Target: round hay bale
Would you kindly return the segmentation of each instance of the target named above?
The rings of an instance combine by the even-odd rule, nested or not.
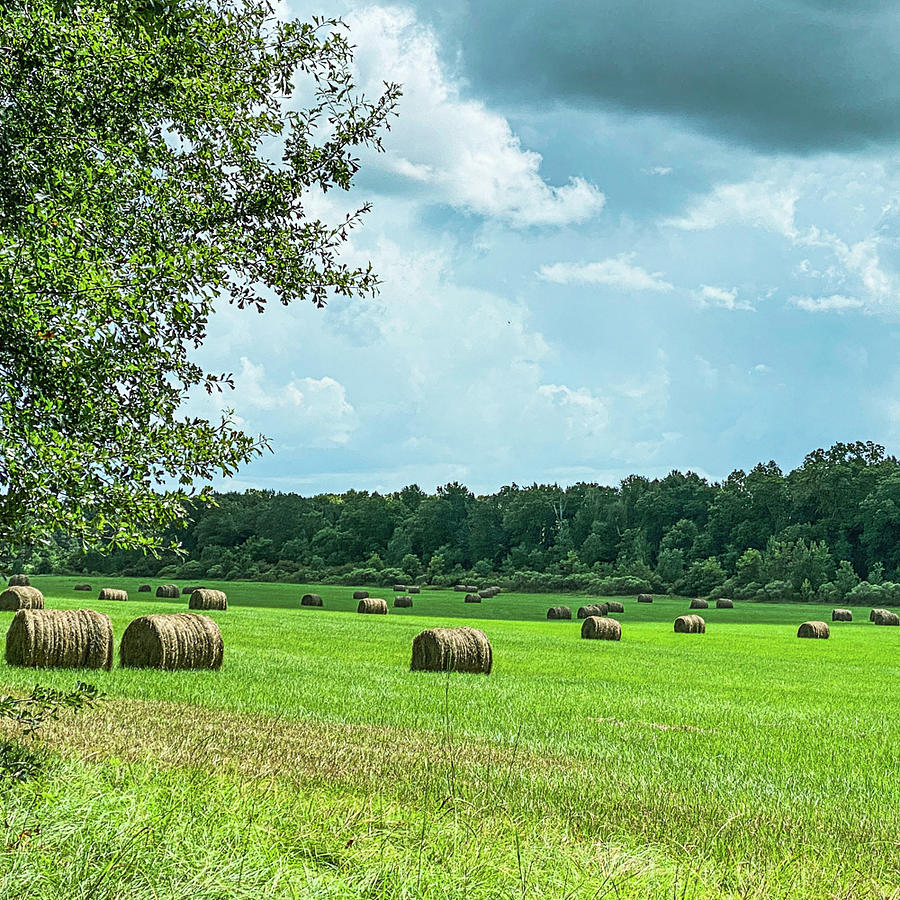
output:
[[[193,594],[196,590],[205,590],[204,586],[200,585],[193,586],[187,586],[181,589],[181,595],[189,595]]]
[[[830,634],[830,630],[827,623],[819,621],[809,621],[804,623],[798,628],[797,638],[829,639]]]
[[[408,595],[395,596],[393,605],[397,608],[411,608],[413,605],[412,597]]]
[[[110,617],[88,609],[67,610],[21,609],[16,613],[7,633],[5,657],[9,665],[43,668],[57,667],[73,668],[111,669],[113,657],[113,631]]]
[[[704,599],[696,598],[691,600],[689,607],[691,609],[708,609],[709,603]]]
[[[605,617],[610,610],[609,605],[604,603],[605,604],[595,604],[579,607],[577,611],[577,618],[582,619],[593,616]]]
[[[460,584],[454,586],[453,590],[456,592],[467,592],[468,589],[467,586]]]
[[[706,630],[706,624],[704,619],[698,615],[689,614],[677,617],[674,622],[674,633],[697,634],[703,634]]]
[[[407,589],[405,585],[399,584],[395,584],[392,588],[393,592],[400,594],[404,594]]]
[[[732,599],[726,598],[719,598],[716,602],[716,609],[734,609],[734,604]]]
[[[323,601],[321,595],[310,593],[308,593],[303,595],[300,602],[302,606],[319,607],[323,607]]]
[[[177,585],[169,584],[159,585],[156,591],[156,597],[159,598],[174,599],[179,597],[181,593]]]
[[[352,596],[354,600],[360,600],[364,599],[369,598],[370,595],[368,591],[364,590],[358,590],[354,591]]]
[[[218,610],[223,611],[227,610],[227,596],[225,592],[219,590],[209,589],[198,589],[191,594],[189,605],[189,609],[204,610]]]
[[[138,591],[140,593],[146,592],[150,592],[152,587],[148,584],[144,584],[139,586]]]
[[[604,604],[607,608],[608,613],[624,613],[624,606],[622,602],[616,601],[608,601]]]
[[[589,616],[583,621],[581,632],[581,637],[585,639],[590,639],[620,641],[621,637],[621,625],[617,620],[606,617],[594,616]]]
[[[478,586],[470,585],[469,585],[465,587],[465,590],[470,593],[479,593],[479,589]]]
[[[387,603],[384,599],[378,598],[371,598],[367,597],[360,600],[358,605],[357,612],[363,614],[388,614],[388,609]]]
[[[642,603],[652,603],[653,599],[652,595],[648,594],[639,594],[637,598],[637,602]]]
[[[44,598],[42,592],[35,587],[27,586],[10,586],[0,594],[0,610],[7,611],[26,609],[44,609]]]
[[[121,601],[123,602],[128,600],[127,592],[124,590],[108,588],[102,588],[97,599],[100,601]]]
[[[572,617],[571,610],[568,606],[555,606],[547,609],[547,620],[571,620]]]
[[[847,609],[836,608],[832,610],[832,621],[852,621],[852,610]]]
[[[418,586],[408,586],[407,590],[408,594],[415,595],[421,593],[421,588]]]
[[[886,626],[896,626],[900,625],[900,616],[896,613],[886,609],[875,609],[873,621],[875,625]]]
[[[9,577],[8,584],[10,587],[19,586],[30,586],[30,580],[28,576],[23,574],[16,574]]]
[[[482,597],[477,593],[467,593],[464,602],[467,603],[482,603]]]
[[[91,585],[86,583],[81,583],[74,585],[73,590],[76,591],[91,591],[92,589]]]
[[[420,633],[413,639],[411,667],[412,671],[462,672],[490,674],[492,667],[492,647],[486,635],[481,630],[462,626],[463,627],[429,629]]]
[[[134,620],[127,626],[120,643],[120,665],[124,667],[143,668],[155,668],[168,670],[185,669],[220,669],[223,660],[224,644],[219,626],[209,617],[195,613],[150,614]]]

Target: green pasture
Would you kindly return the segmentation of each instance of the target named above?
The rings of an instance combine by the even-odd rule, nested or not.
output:
[[[8,853],[0,855],[0,897],[41,897],[668,897],[900,898],[900,629],[870,625],[867,609],[854,609],[854,623],[834,623],[829,641],[797,640],[796,629],[805,619],[830,619],[830,607],[736,603],[734,610],[705,610],[706,635],[675,635],[671,622],[689,607],[685,598],[623,599],[622,642],[582,641],[579,621],[546,621],[548,605],[586,605],[597,598],[506,594],[471,605],[454,591],[422,591],[411,609],[391,609],[388,616],[356,616],[351,587],[207,582],[228,592],[230,609],[212,614],[223,630],[225,663],[221,672],[79,672],[1,669],[5,692],[28,690],[35,682],[65,688],[81,677],[99,686],[110,698],[99,707],[51,727],[44,742],[54,750],[41,777],[4,790]],[[420,629],[463,622],[483,628],[493,644],[495,665],[490,677],[409,672],[411,640]],[[89,606],[111,615],[117,640],[132,617],[187,608],[187,597],[167,601],[136,592],[141,579],[92,579],[92,594],[71,591],[78,578],[33,578],[53,607]],[[128,603],[98,603],[101,586],[127,588]],[[298,599],[309,589],[323,595],[325,608],[300,608]],[[40,832],[16,843],[33,819]],[[392,603],[393,592],[369,588]],[[158,879],[141,874],[156,865]]]

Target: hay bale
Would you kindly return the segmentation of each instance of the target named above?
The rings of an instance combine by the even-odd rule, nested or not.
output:
[[[144,584],[139,586],[138,591],[140,593],[146,592],[150,592],[152,587],[148,584]]]
[[[412,671],[462,672],[490,674],[492,667],[492,647],[486,635],[480,629],[464,627],[429,629],[418,634],[413,640],[411,667]]]
[[[460,584],[454,586],[453,590],[456,592],[467,592],[468,590],[467,586]]]
[[[594,616],[589,616],[583,621],[581,632],[581,637],[585,639],[590,639],[620,641],[621,637],[621,625],[617,620],[606,617]]]
[[[363,614],[388,614],[388,609],[387,603],[384,599],[378,598],[369,598],[367,597],[360,600],[358,605],[357,612]]]
[[[319,607],[323,607],[323,601],[321,595],[310,593],[308,593],[303,595],[300,602],[302,606]]]
[[[415,595],[421,593],[421,588],[418,586],[408,586],[407,590],[408,594]]]
[[[478,586],[473,585],[470,585],[466,586],[465,590],[470,593],[479,593],[479,589]]]
[[[193,594],[196,590],[205,590],[204,586],[200,585],[193,586],[187,586],[181,589],[181,595],[189,595]]]
[[[592,616],[605,617],[610,610],[608,604],[605,603],[601,604],[595,604],[579,607],[577,611],[577,619],[583,619]]]
[[[704,599],[696,598],[691,600],[689,607],[691,609],[708,609],[709,603]]]
[[[852,621],[852,610],[847,609],[836,608],[832,610],[832,621]]]
[[[477,593],[467,593],[464,602],[469,603],[482,603],[482,597]]]
[[[637,602],[642,603],[652,603],[653,599],[652,595],[646,594],[639,594],[637,598]]]
[[[8,581],[9,587],[22,586],[26,587],[30,585],[30,581],[29,576],[22,574],[11,575]]]
[[[900,625],[900,617],[898,614],[886,609],[875,609],[873,612],[874,616],[872,620],[876,625],[887,626],[896,626]]]
[[[102,588],[97,599],[100,601],[121,601],[123,602],[128,600],[127,592],[124,590],[108,588]]]
[[[360,600],[364,599],[369,598],[370,595],[368,591],[362,590],[354,591],[352,596],[354,600]]]
[[[719,598],[716,602],[716,609],[734,609],[734,604],[732,599],[726,598]]]
[[[408,595],[402,595],[400,596],[396,596],[394,600],[394,607],[399,608],[411,608],[413,605],[412,597]]]
[[[44,609],[44,597],[39,589],[29,586],[10,586],[0,594],[0,610],[7,611],[26,609]]]
[[[393,592],[401,594],[404,594],[407,590],[405,585],[399,584],[395,584],[392,588]]]
[[[701,616],[693,614],[678,616],[674,622],[674,633],[697,634],[703,634],[706,630],[706,625],[705,621]]]
[[[624,613],[624,607],[623,603],[616,601],[607,601],[604,605],[607,607],[608,613]]]
[[[798,628],[797,638],[828,639],[830,635],[830,630],[827,623],[819,621],[809,621],[804,623]]]
[[[209,589],[198,589],[191,594],[189,605],[189,609],[204,610],[212,610],[227,611],[227,596],[225,592],[219,590]]]
[[[113,656],[113,631],[110,617],[88,609],[67,610],[21,609],[16,613],[7,633],[5,657],[9,665],[43,668],[58,667],[71,668],[111,669]]]
[[[127,626],[120,643],[120,665],[124,667],[143,668],[155,668],[168,670],[185,669],[220,669],[224,653],[224,644],[219,627],[210,617],[194,613],[149,614],[134,620]]]
[[[547,619],[550,620],[571,620],[572,617],[571,610],[568,606],[555,606],[548,609],[547,614]]]
[[[74,585],[73,590],[76,591],[91,591],[92,589],[91,585],[86,583],[81,583]]]
[[[169,584],[159,585],[156,591],[156,597],[159,598],[174,599],[180,597],[180,591],[177,585]]]

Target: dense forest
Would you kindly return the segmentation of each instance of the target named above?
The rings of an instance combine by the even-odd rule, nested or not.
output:
[[[216,505],[194,508],[188,530],[178,533],[185,555],[143,556],[134,552],[84,553],[62,534],[50,545],[15,559],[15,571],[125,574],[160,578],[273,580],[387,585],[399,581],[450,585],[459,581],[488,580],[516,590],[573,590],[599,594],[632,593],[643,590],[770,601],[819,599],[827,602],[900,604],[900,496],[900,462],[877,444],[857,442],[811,452],[799,467],[786,474],[773,462],[761,463],[748,472],[736,470],[721,483],[711,483],[694,473],[674,471],[660,480],[631,475],[615,487],[581,483],[563,489],[555,485],[507,486],[492,494],[478,497],[457,482],[427,494],[414,484],[390,495],[358,491],[309,497],[258,490],[216,495]]]

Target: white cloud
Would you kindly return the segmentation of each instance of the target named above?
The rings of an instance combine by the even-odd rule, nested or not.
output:
[[[714,306],[732,310],[748,310],[752,312],[755,308],[749,302],[738,300],[738,288],[727,289],[703,284],[697,295],[702,306]]]
[[[751,371],[755,373],[763,374],[767,374],[773,372],[773,370],[770,366],[761,363],[754,366]]]
[[[535,225],[564,225],[583,222],[599,213],[605,202],[604,194],[582,177],[573,177],[565,184],[553,187],[540,176],[541,154],[525,149],[505,118],[477,101],[463,98],[463,81],[446,69],[434,30],[418,22],[414,12],[407,8],[374,6],[355,11],[347,18],[356,47],[355,62],[363,88],[371,95],[378,93],[384,80],[400,82],[404,88],[397,118],[385,143],[387,154],[373,159],[366,165],[379,166],[428,187],[435,202],[441,202],[520,227]]]
[[[722,184],[715,186],[712,192],[696,199],[688,208],[684,216],[666,220],[663,224],[689,231],[710,230],[723,225],[736,223],[744,224],[772,231],[790,237],[796,236],[795,209],[799,194],[793,186],[780,186],[772,181],[746,181],[746,182]]]
[[[802,310],[809,312],[823,312],[834,311],[841,312],[851,309],[861,308],[865,305],[862,300],[836,294],[831,296],[814,298],[806,296],[793,296],[789,298],[788,302]]]
[[[542,266],[537,273],[541,279],[559,284],[579,283],[584,284],[601,284],[636,291],[672,291],[673,285],[663,279],[662,273],[650,273],[642,268],[631,263],[632,255],[621,255],[617,257],[590,263],[567,263],[563,262]]]
[[[664,166],[658,166],[643,170],[646,174],[657,177],[665,176],[672,173],[673,169],[672,167]]]
[[[609,422],[609,414],[605,403],[601,398],[585,388],[572,389],[565,385],[545,384],[538,387],[538,394],[549,401],[550,405],[562,414],[566,436],[570,438],[575,437],[594,438],[602,436]]]

